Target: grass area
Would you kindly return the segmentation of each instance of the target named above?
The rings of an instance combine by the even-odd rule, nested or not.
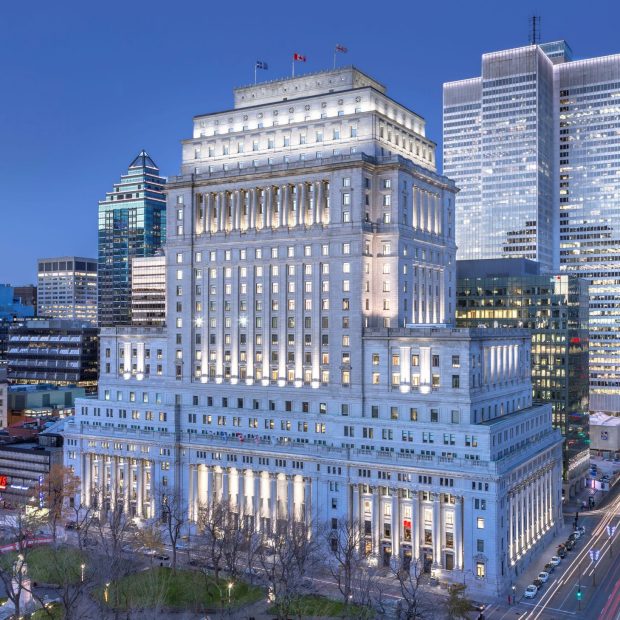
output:
[[[228,581],[223,579],[216,583],[212,577],[207,580],[204,575],[195,571],[181,570],[174,571],[170,568],[158,567],[129,575],[118,582],[111,584],[108,594],[108,601],[111,606],[122,608],[149,608],[159,606],[175,609],[192,609],[217,608],[228,603]],[[263,596],[262,589],[252,586],[240,581],[235,581],[230,591],[231,605],[238,606],[259,600]],[[104,597],[104,591],[99,595]]]
[[[47,610],[39,609],[30,616],[32,620],[62,620],[64,617],[64,611],[61,605],[55,605]]]
[[[81,577],[81,564],[86,561],[83,555],[79,550],[69,547],[62,546],[58,547],[46,546],[39,546],[28,550],[25,555],[29,575],[34,582],[52,584],[73,583],[79,581]],[[1,555],[0,560],[4,566],[11,567],[17,558],[17,553],[11,553]]]
[[[366,610],[355,605],[345,606],[342,601],[332,600],[319,595],[305,595],[293,602],[291,612],[302,617],[310,617],[314,616],[323,617],[339,617],[337,618],[349,617],[362,618],[364,617],[373,618],[372,610],[368,610],[368,615],[365,614]],[[270,609],[270,613],[276,613],[276,605]]]

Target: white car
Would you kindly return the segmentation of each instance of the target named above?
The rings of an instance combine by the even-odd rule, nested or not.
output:
[[[544,583],[545,583],[548,581],[549,577],[549,573],[545,571],[543,571],[538,574],[538,579]]]
[[[551,560],[550,558],[550,563],[555,566],[557,567],[561,562],[561,558],[558,556],[552,556]]]
[[[527,587],[524,593],[524,597],[527,598],[531,599],[535,597],[538,591],[538,588],[534,585],[532,584]]]
[[[573,535],[574,539],[577,540],[581,538],[581,533],[578,529],[574,530]]]
[[[583,526],[579,526],[577,529],[583,537],[583,534],[584,536],[586,532],[586,528]]]

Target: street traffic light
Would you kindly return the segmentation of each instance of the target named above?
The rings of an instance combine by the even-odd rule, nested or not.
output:
[[[579,587],[576,594],[578,602],[579,601],[581,601],[582,597],[582,592],[580,588]]]

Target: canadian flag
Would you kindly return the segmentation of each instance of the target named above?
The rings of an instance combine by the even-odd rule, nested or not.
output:
[[[307,56],[296,53],[294,53],[293,58],[294,61],[297,61],[306,62],[306,57]]]

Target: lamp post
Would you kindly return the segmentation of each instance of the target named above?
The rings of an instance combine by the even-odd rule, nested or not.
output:
[[[596,564],[600,556],[600,550],[594,549],[590,549],[589,553],[591,561],[593,562],[593,586],[597,585],[596,584],[596,574],[595,570],[596,568]]]
[[[231,601],[231,594],[233,586],[233,582],[229,582],[228,585],[228,603],[230,607]]]
[[[608,536],[610,543],[610,548],[609,550],[610,554],[610,558],[613,558],[613,537],[615,533],[616,529],[617,526],[609,525],[607,525],[607,530]]]
[[[514,606],[516,599],[516,586],[514,585],[512,585],[512,603]]]
[[[109,589],[110,583],[108,582],[105,583],[104,595],[104,599],[107,605],[109,598]]]
[[[83,584],[85,577],[85,568],[86,566],[83,562],[80,566],[81,570],[81,581]]]

